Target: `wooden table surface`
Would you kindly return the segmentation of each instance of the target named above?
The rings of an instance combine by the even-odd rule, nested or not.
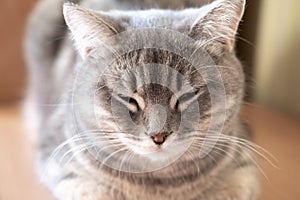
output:
[[[299,200],[300,198],[300,140],[300,125],[299,121],[275,112],[252,106],[245,106],[243,113],[248,122],[252,125],[255,142],[263,147],[273,154],[278,160],[278,165],[281,169],[276,169],[262,159],[259,159],[259,163],[267,177],[261,176],[262,188],[260,200]],[[34,174],[33,165],[34,156],[32,147],[22,125],[22,120],[18,106],[0,106],[0,200],[50,200],[52,199],[46,191],[38,182]]]

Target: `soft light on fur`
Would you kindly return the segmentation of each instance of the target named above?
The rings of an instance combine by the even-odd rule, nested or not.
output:
[[[38,167],[42,180],[58,200],[118,200],[129,199],[160,200],[171,199],[226,200],[256,200],[258,193],[258,174],[255,159],[255,145],[250,142],[249,129],[241,120],[239,113],[244,93],[244,76],[242,66],[234,53],[235,37],[245,6],[245,0],[217,0],[212,2],[193,0],[143,0],[139,1],[119,0],[74,0],[64,5],[62,0],[44,0],[39,3],[30,20],[26,43],[26,54],[31,76],[29,103],[31,107],[27,112],[35,112],[38,119],[34,127],[38,138]],[[103,45],[105,41],[124,32],[144,29],[172,31],[190,38],[194,41],[195,53],[199,51],[207,52],[222,80],[221,86],[209,76],[210,67],[203,64],[207,77],[199,73],[187,59],[165,49],[144,48],[131,50],[123,55],[117,55],[113,61],[104,66],[99,55],[111,55]],[[115,50],[128,43],[135,43],[151,41],[150,35],[146,34],[141,38],[129,37],[106,48]],[[210,87],[217,90],[224,87],[224,102],[214,105]],[[207,133],[211,122],[223,128],[221,133]],[[203,146],[211,151],[203,158],[198,154]],[[164,43],[168,40],[162,36],[152,43]],[[152,165],[155,170],[142,170]],[[221,115],[222,108],[226,110],[226,115]]]

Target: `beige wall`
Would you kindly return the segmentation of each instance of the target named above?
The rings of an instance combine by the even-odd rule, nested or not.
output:
[[[22,49],[22,44],[23,32],[25,23],[27,16],[33,5],[36,0],[22,0],[18,1],[14,0],[1,0],[0,13],[0,76],[0,102],[3,101],[13,100],[22,96],[23,90],[25,83],[25,68],[24,63],[22,57],[23,54]]]
[[[287,0],[283,1],[279,0],[264,0],[263,2],[258,45],[257,54],[256,77],[257,101],[276,107],[289,112],[298,116],[300,116],[300,0]]]

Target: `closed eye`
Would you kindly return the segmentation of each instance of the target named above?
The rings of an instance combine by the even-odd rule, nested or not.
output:
[[[140,110],[138,102],[133,98],[129,98],[128,102],[131,104],[136,106],[138,110]]]
[[[132,112],[134,113],[139,111],[143,109],[144,107],[144,102],[143,100],[139,95],[135,94],[131,97],[125,96],[121,94],[119,94],[118,96],[117,94],[117,99],[123,104]]]
[[[183,111],[185,108],[196,100],[198,99],[198,98],[201,94],[200,90],[196,90],[196,91],[186,93],[182,95],[178,98],[176,100],[175,104],[173,106],[171,105],[172,108],[178,111]],[[176,98],[174,94],[173,98]],[[174,100],[173,101],[174,103]]]

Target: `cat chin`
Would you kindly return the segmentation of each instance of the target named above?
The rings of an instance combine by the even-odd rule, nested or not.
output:
[[[182,153],[182,152],[177,151],[178,149],[173,148],[175,147],[170,147],[167,145],[164,144],[159,146],[157,145],[153,145],[152,148],[135,150],[133,151],[140,157],[148,160],[152,162],[156,162],[165,163],[169,162],[170,160],[174,160],[174,158],[179,158]]]
[[[159,145],[161,146],[156,145],[151,141],[151,143],[147,145],[141,145],[133,147],[131,147],[132,151],[139,155],[148,157],[150,155],[161,153],[163,152],[166,147],[163,145]],[[152,143],[154,144],[150,144]]]
[[[139,151],[141,152],[136,152],[137,156],[138,154],[140,158],[141,159],[146,161],[147,160],[151,162],[158,163],[163,163],[167,161],[170,157],[170,150],[164,149],[166,148],[158,147],[154,147],[151,151],[147,150]]]

